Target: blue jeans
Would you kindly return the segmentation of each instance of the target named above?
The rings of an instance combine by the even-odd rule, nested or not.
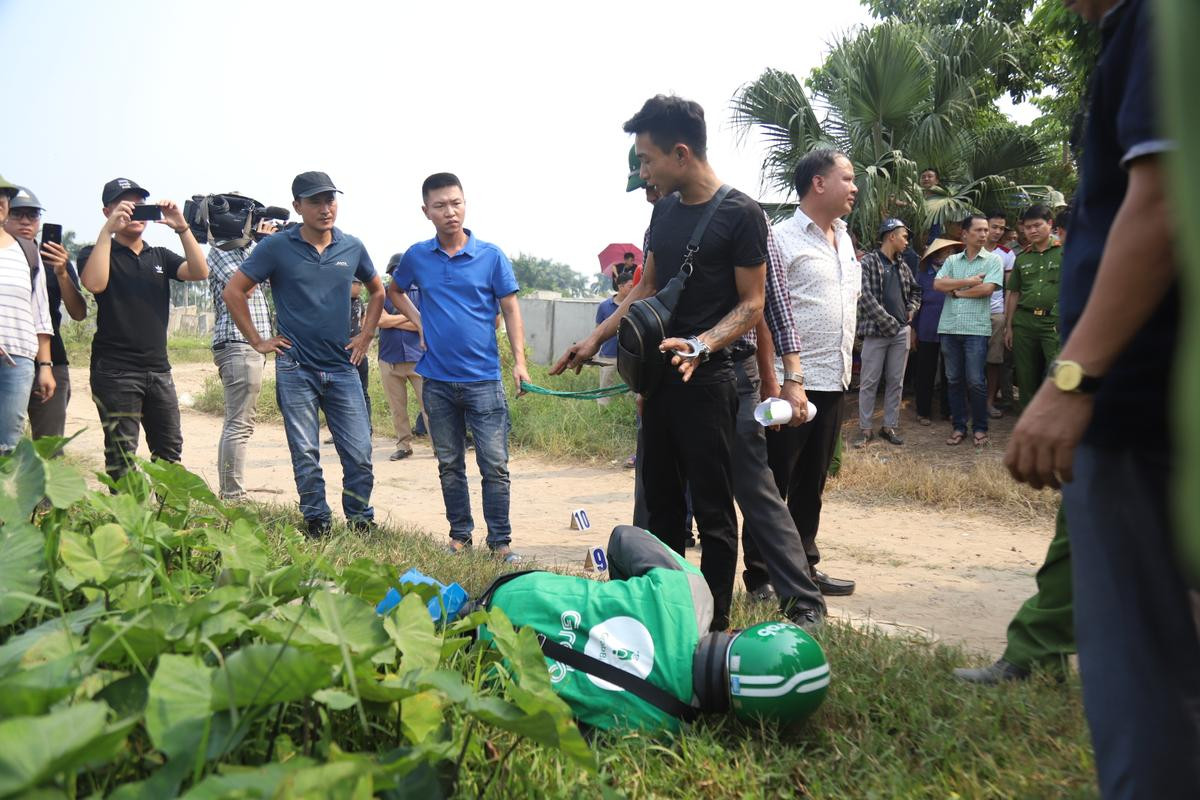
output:
[[[14,367],[0,361],[0,452],[8,452],[15,448],[24,432],[34,375],[34,361],[23,356],[13,356]]]
[[[281,355],[275,359],[277,401],[282,413],[302,513],[306,521],[331,519],[331,511],[325,496],[325,485],[319,458],[320,433],[318,411],[323,411],[343,469],[342,507],[348,522],[372,521],[374,513],[369,503],[373,485],[369,423],[360,380],[356,371],[351,369],[335,372],[325,372],[302,366],[289,356]]]
[[[986,359],[989,337],[981,335],[940,334],[940,341],[948,387],[952,424],[955,431],[967,432],[967,412],[969,404],[973,432],[986,433],[988,429]]]
[[[1086,714],[1091,731],[1101,796],[1109,800],[1200,798],[1200,642],[1193,615],[1195,594],[1189,591],[1179,567],[1177,524],[1171,515],[1172,462],[1166,454],[1126,448],[1110,449],[1083,443],[1074,452],[1074,479],[1063,487],[1071,550],[1075,629]]]
[[[474,527],[465,468],[466,433],[468,425],[473,437],[477,463],[482,479],[483,511],[488,530],[487,543],[490,548],[505,546],[511,541],[511,527],[509,518],[510,484],[508,465],[508,442],[509,414],[503,386],[500,381],[456,383],[428,379],[424,380],[423,397],[430,435],[437,460],[442,491],[451,538],[470,545]]]

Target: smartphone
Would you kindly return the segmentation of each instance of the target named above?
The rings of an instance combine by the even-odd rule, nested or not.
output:
[[[46,223],[42,223],[41,242],[44,244],[52,242],[61,245],[62,243],[62,226],[58,224]]]
[[[162,208],[156,204],[135,204],[133,210],[131,217],[131,221],[157,221],[162,219]]]

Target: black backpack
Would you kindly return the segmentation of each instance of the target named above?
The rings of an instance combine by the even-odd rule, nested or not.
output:
[[[694,267],[694,259],[705,231],[715,212],[730,190],[730,186],[722,185],[707,205],[690,239],[679,271],[657,294],[632,303],[624,317],[619,322],[617,334],[618,344],[617,367],[619,373],[631,391],[644,395],[651,394],[661,384],[665,370],[670,368],[669,355],[661,352],[659,347],[668,334],[673,315]]]

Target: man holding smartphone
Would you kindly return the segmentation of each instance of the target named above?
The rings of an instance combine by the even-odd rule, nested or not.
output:
[[[149,246],[142,239],[146,224],[136,217],[155,216],[140,210],[150,193],[131,180],[119,177],[105,184],[102,193],[103,212],[107,218],[95,245],[81,250],[81,284],[97,297],[97,329],[91,349],[91,389],[104,430],[106,471],[115,481],[127,472],[138,446],[139,424],[145,431],[152,458],[175,462],[181,459],[182,441],[178,404],[166,347],[170,300],[170,281],[204,281],[208,274],[207,261],[176,202],[158,201],[159,223],[168,225],[180,238],[185,258],[166,248]]]
[[[60,332],[63,305],[72,319],[81,320],[86,317],[87,307],[81,292],[77,272],[61,242],[62,226],[46,224],[42,226],[40,257],[42,267],[39,271],[45,286],[53,332],[50,342],[49,360],[56,387],[53,397],[45,398],[36,383],[28,398],[27,411],[33,439],[64,435],[66,413],[71,391],[68,358]],[[18,192],[11,202],[9,214],[3,228],[17,240],[33,243],[44,211],[37,197],[28,188],[18,187]]]

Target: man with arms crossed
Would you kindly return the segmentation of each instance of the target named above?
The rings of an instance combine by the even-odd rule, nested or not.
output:
[[[335,185],[324,172],[304,172],[292,181],[293,207],[303,222],[259,243],[225,288],[223,297],[233,320],[251,346],[259,353],[275,353],[277,399],[283,418],[301,509],[309,536],[321,537],[331,530],[331,517],[319,458],[320,438],[318,411],[324,411],[343,470],[342,508],[351,527],[364,532],[374,527],[374,512],[369,503],[373,485],[369,418],[356,365],[366,356],[382,309],[384,289],[362,242],[335,227],[338,207]],[[263,337],[251,317],[249,301],[258,284],[270,280],[280,334]],[[350,286],[356,278],[367,286],[370,298],[360,334],[350,340]]]
[[[496,331],[497,313],[503,316],[514,360],[513,379],[519,396],[522,382],[529,382],[523,346],[523,326],[516,294],[520,290],[508,258],[497,246],[478,239],[464,226],[466,207],[461,181],[449,172],[430,175],[422,185],[423,213],[434,224],[436,236],[411,246],[395,267],[388,295],[399,312],[419,326],[426,349],[416,369],[424,380],[423,395],[429,430],[436,457],[453,553],[472,546],[473,523],[465,468],[466,430],[471,430],[481,477],[488,546],[494,557],[513,564],[520,559],[511,549],[510,484],[508,465],[509,414],[501,377]],[[413,284],[422,292],[420,312],[405,293]]]
[[[690,279],[676,309],[662,351],[669,353],[700,351],[696,357],[673,356],[661,385],[643,400],[643,479],[648,515],[647,528],[682,556],[685,548],[685,484],[691,487],[694,513],[703,546],[701,569],[714,595],[713,630],[728,628],[737,552],[737,535],[731,462],[738,398],[729,347],[761,320],[764,303],[767,247],[767,223],[757,202],[737,190],[730,190],[715,212],[701,240]],[[707,134],[703,110],[697,103],[661,94],[647,101],[639,112],[624,125],[625,132],[634,134],[641,177],[665,196],[654,207],[642,279],[614,314],[559,359],[551,373],[581,367],[616,330],[631,303],[660,291],[681,269],[686,246],[707,206],[723,186],[706,157]]]
[[[199,281],[208,278],[207,262],[177,203],[160,200],[161,222],[178,234],[186,259],[166,248],[148,246],[142,239],[147,223],[131,219],[135,207],[149,197],[149,192],[124,177],[106,183],[102,192],[103,212],[107,218],[94,246],[84,248],[79,254],[81,283],[97,299],[97,328],[91,348],[91,389],[104,430],[106,471],[114,481],[127,472],[138,443],[139,422],[144,429],[152,458],[178,463],[183,445],[178,402],[167,353],[167,331],[170,303],[170,280]]]

